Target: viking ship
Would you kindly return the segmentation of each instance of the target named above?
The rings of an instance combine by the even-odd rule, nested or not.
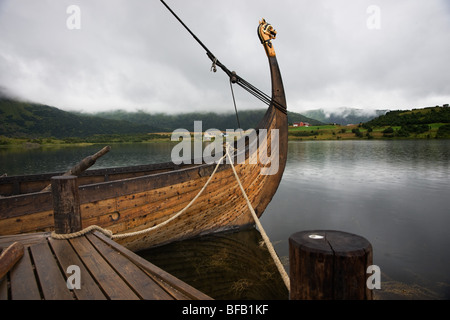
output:
[[[231,162],[223,159],[218,163],[167,163],[105,169],[87,170],[77,177],[82,224],[83,228],[93,225],[108,229],[114,234],[130,233],[163,224],[164,226],[142,234],[121,238],[115,241],[134,251],[207,234],[253,226],[254,222],[248,206],[249,202],[257,215],[261,216],[277,190],[286,164],[288,136],[286,102],[281,75],[272,41],[277,34],[273,27],[263,19],[258,26],[258,35],[267,55],[271,72],[272,96],[265,95],[234,72],[230,71],[191,33],[207,51],[208,57],[212,60],[214,68],[219,67],[229,76],[231,83],[239,85],[268,104],[268,109],[255,130],[257,136],[265,135],[265,140],[259,139],[257,146],[244,136],[245,141],[243,150],[236,149]],[[4,177],[0,179],[0,236],[36,232],[51,232],[54,227],[52,196],[51,191],[41,191],[50,184],[52,177],[60,173],[48,174]],[[277,155],[277,171],[264,175],[263,168],[270,166],[270,155]],[[245,162],[236,162],[239,153],[245,155]],[[249,201],[245,199],[239,184],[241,184]],[[181,214],[176,215],[190,203],[190,207]],[[271,144],[274,131],[278,140]],[[235,141],[234,147],[239,146],[239,141]],[[233,166],[239,178],[233,172]],[[267,152],[260,152],[263,147]],[[261,155],[267,153],[266,159]]]

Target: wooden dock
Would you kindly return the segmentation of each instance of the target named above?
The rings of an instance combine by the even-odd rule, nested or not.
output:
[[[8,236],[0,236],[0,249],[6,249],[15,241],[24,245],[24,254],[6,275],[0,279],[0,300],[210,300],[211,298],[159,268],[98,232],[93,232],[83,236],[67,240],[58,240],[51,238],[50,233],[38,233],[26,235]],[[78,271],[80,288],[69,289],[72,277]]]

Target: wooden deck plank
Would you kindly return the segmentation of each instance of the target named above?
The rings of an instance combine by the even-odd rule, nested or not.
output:
[[[89,242],[86,237],[80,237],[69,240],[75,250],[76,251],[86,267],[91,273],[108,297],[109,299],[116,300],[135,300],[139,298],[122,279]]]
[[[176,299],[180,299],[187,300],[185,299],[204,300],[212,300],[212,298],[189,285],[168,273],[131,251],[110,239],[101,233],[96,231],[95,234],[98,238],[107,243],[125,256],[131,261],[137,265],[153,277],[159,279],[161,285],[165,285],[166,290],[170,290],[177,289],[174,293]],[[178,296],[176,293],[178,290]]]
[[[39,281],[45,300],[72,300],[73,296],[69,290],[68,290],[66,281],[50,249],[49,244],[47,242],[36,244],[30,247],[31,252],[39,279]]]
[[[97,249],[111,264],[114,268],[139,295],[142,299],[151,300],[170,300],[174,299],[149,276],[137,266],[133,263],[125,256],[112,247],[108,245],[94,235],[91,234],[86,236]]]
[[[78,300],[105,300],[106,298],[104,294],[101,290],[84,265],[70,244],[68,240],[56,240],[49,237],[49,242],[63,270],[67,270],[69,266],[74,265],[80,267],[80,289],[74,289],[73,292]]]
[[[0,278],[0,300],[7,300],[8,298],[8,290],[7,277],[5,276],[2,278]]]
[[[15,266],[10,272],[11,291],[11,295],[10,299],[17,300],[40,300],[41,296],[33,269],[29,251],[29,250],[25,248],[24,255],[22,258]]]
[[[23,244],[25,246],[29,246],[33,244],[41,242],[45,242],[47,237],[49,236],[49,232],[38,232],[40,233],[22,234],[4,236],[0,236],[0,249],[6,248],[10,245],[15,242],[19,242]]]
[[[10,299],[15,300],[53,300],[72,299],[87,300],[110,299],[140,299],[163,300],[175,299],[179,300],[196,299],[207,300],[211,298],[162,270],[141,257],[100,233],[95,233],[68,240],[54,240],[46,233],[1,237],[0,243],[7,246],[19,239],[25,244],[24,255],[0,282],[0,300]],[[68,290],[66,280],[70,274],[64,273],[71,264],[80,267],[81,281],[81,289]]]
[[[144,270],[148,277],[152,278],[155,282],[158,282],[160,286],[164,288],[175,300],[192,300],[192,298],[188,295],[178,290],[173,286],[162,279],[156,276],[147,270]]]

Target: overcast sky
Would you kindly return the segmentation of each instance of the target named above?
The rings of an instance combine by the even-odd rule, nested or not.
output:
[[[408,109],[450,103],[450,0],[231,0],[165,0],[168,4],[216,56],[222,63],[270,95],[270,75],[266,55],[256,35],[257,22],[263,17],[279,32],[274,43],[285,86],[289,110],[298,112],[318,108],[332,109],[346,106],[365,109]],[[234,111],[227,76],[220,70],[216,73],[209,72],[211,64],[204,51],[158,0],[0,0],[0,89],[27,100],[55,106],[62,109],[93,112],[112,109],[141,110],[152,112]],[[235,92],[239,109],[266,108],[263,104],[237,86]],[[75,4],[80,10],[79,17],[67,8]]]

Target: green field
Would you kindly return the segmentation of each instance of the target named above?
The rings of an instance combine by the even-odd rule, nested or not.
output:
[[[426,139],[435,138],[440,127],[447,124],[443,123],[433,123],[426,126],[426,131],[418,126],[412,126],[403,128],[402,126],[385,126],[370,128],[358,125],[350,125],[346,126],[334,125],[330,125],[303,127],[289,127],[289,140],[332,140],[365,139]],[[392,128],[392,133],[391,131],[387,129]]]
[[[343,126],[337,125],[328,125],[304,127],[289,127],[289,140],[336,140],[379,139],[427,139],[436,138],[439,128],[443,126],[449,127],[446,123],[433,123],[426,126],[426,131],[416,132],[406,132],[402,126],[385,126],[370,128],[365,128],[364,126],[354,125]],[[63,139],[49,138],[37,138],[33,139],[25,138],[13,138],[0,136],[0,148],[17,147],[33,148],[38,147],[49,146],[86,145],[90,144],[123,143],[141,143],[164,142],[170,141],[171,133],[165,133],[139,134],[116,134],[94,135],[90,137],[82,138],[67,138]],[[448,135],[444,134],[439,138],[450,138]],[[391,132],[386,132],[388,128],[392,128]]]
[[[82,138],[76,137],[60,139],[54,138],[36,138],[32,139],[28,138],[13,138],[2,136],[0,136],[0,147],[20,147],[31,148],[43,146],[65,146],[98,144],[113,143],[140,143],[163,142],[170,141],[171,133],[151,133],[149,134],[116,134],[94,135],[90,137]]]

